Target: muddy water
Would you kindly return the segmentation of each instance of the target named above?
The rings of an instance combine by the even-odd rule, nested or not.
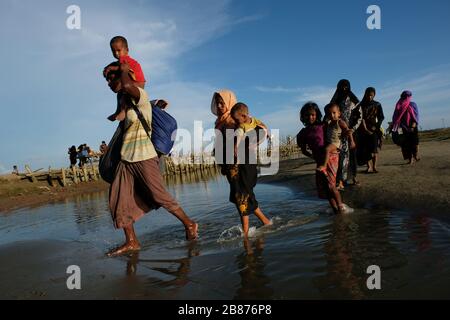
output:
[[[163,209],[148,214],[135,225],[143,248],[139,254],[113,259],[104,258],[103,253],[123,240],[122,232],[113,228],[107,205],[107,192],[85,195],[56,204],[0,215],[0,296],[8,298],[158,298],[199,299],[335,299],[450,298],[450,223],[422,213],[357,208],[353,214],[346,216],[333,216],[327,213],[327,204],[282,186],[259,184],[255,191],[263,210],[273,221],[273,226],[263,228],[253,216],[250,241],[246,242],[241,237],[238,214],[228,200],[228,185],[221,176],[204,181],[191,181],[184,184],[168,181],[169,188],[190,215],[199,222],[201,236],[197,243],[189,244],[184,241],[184,232],[180,223]],[[65,266],[69,264],[77,264],[83,269],[83,290],[69,293],[65,287]],[[367,285],[367,267],[377,265],[381,271],[381,290],[368,290]]]

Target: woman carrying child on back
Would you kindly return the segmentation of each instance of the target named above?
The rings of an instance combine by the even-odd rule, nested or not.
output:
[[[313,102],[307,102],[302,108],[300,114],[300,119],[305,127],[301,130],[297,136],[297,143],[304,155],[315,160],[318,167],[325,163],[326,169],[322,171],[316,170],[316,184],[319,198],[328,200],[335,214],[336,213],[349,213],[353,210],[343,203],[340,194],[336,187],[336,178],[339,162],[339,150],[329,150],[328,161],[324,162],[326,150],[325,146],[325,133],[326,127],[322,120],[322,114],[317,104]]]
[[[249,141],[248,136],[257,136],[257,131],[262,130],[265,138],[266,132],[266,126],[256,118],[249,116],[248,107],[242,103],[236,103],[236,95],[232,92],[227,90],[224,90],[214,93],[211,104],[211,111],[217,118],[215,125],[216,135],[215,156],[216,160],[221,166],[223,175],[226,175],[230,188],[229,201],[235,205],[239,213],[241,220],[243,234],[244,238],[248,238],[249,226],[249,215],[253,213],[260,221],[263,225],[270,225],[271,221],[263,213],[255,196],[254,189],[257,183],[257,167],[255,155],[257,141]],[[242,158],[239,153],[239,145],[242,142],[244,153]]]

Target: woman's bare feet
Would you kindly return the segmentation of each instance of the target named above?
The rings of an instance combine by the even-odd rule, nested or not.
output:
[[[192,223],[187,225],[187,227],[185,227],[186,235],[186,240],[190,241],[195,240],[198,238],[198,224],[194,222]]]
[[[121,246],[111,250],[107,254],[108,257],[115,257],[129,253],[135,252],[140,250],[141,248],[139,242],[127,242]]]

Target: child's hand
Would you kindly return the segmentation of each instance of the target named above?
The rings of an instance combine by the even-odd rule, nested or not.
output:
[[[114,71],[120,70],[118,66],[110,66],[112,65],[105,67],[103,71],[103,75],[106,79],[106,75],[107,76],[109,72]]]
[[[356,147],[356,145],[354,141],[351,141],[350,145],[350,149],[355,149]]]

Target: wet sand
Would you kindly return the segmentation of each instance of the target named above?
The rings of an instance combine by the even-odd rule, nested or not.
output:
[[[235,290],[231,282],[223,281],[222,271],[232,267],[238,253],[230,252],[197,257],[195,244],[186,244],[185,251],[177,256],[167,256],[167,253],[144,250],[138,253],[115,258],[107,258],[101,250],[87,243],[43,240],[18,242],[0,247],[0,280],[1,286],[0,299],[15,300],[103,299],[180,299],[184,300],[201,299],[231,299],[229,292]],[[81,270],[81,290],[68,290],[66,283],[69,276],[66,272],[69,265],[78,265]],[[226,278],[239,278],[239,274],[229,274]]]
[[[447,218],[450,213],[450,140],[442,141],[429,141],[420,144],[420,155],[421,161],[413,165],[407,165],[402,157],[400,148],[392,144],[384,146],[380,153],[380,158],[378,168],[379,174],[365,174],[366,167],[360,167],[358,176],[361,186],[349,186],[341,193],[344,201],[350,205],[361,208],[368,207],[400,209],[409,209],[428,213],[441,214]],[[259,182],[286,184],[299,189],[310,195],[315,196],[316,192],[314,171],[315,167],[314,162],[306,158],[281,162],[278,175],[261,177]]]

